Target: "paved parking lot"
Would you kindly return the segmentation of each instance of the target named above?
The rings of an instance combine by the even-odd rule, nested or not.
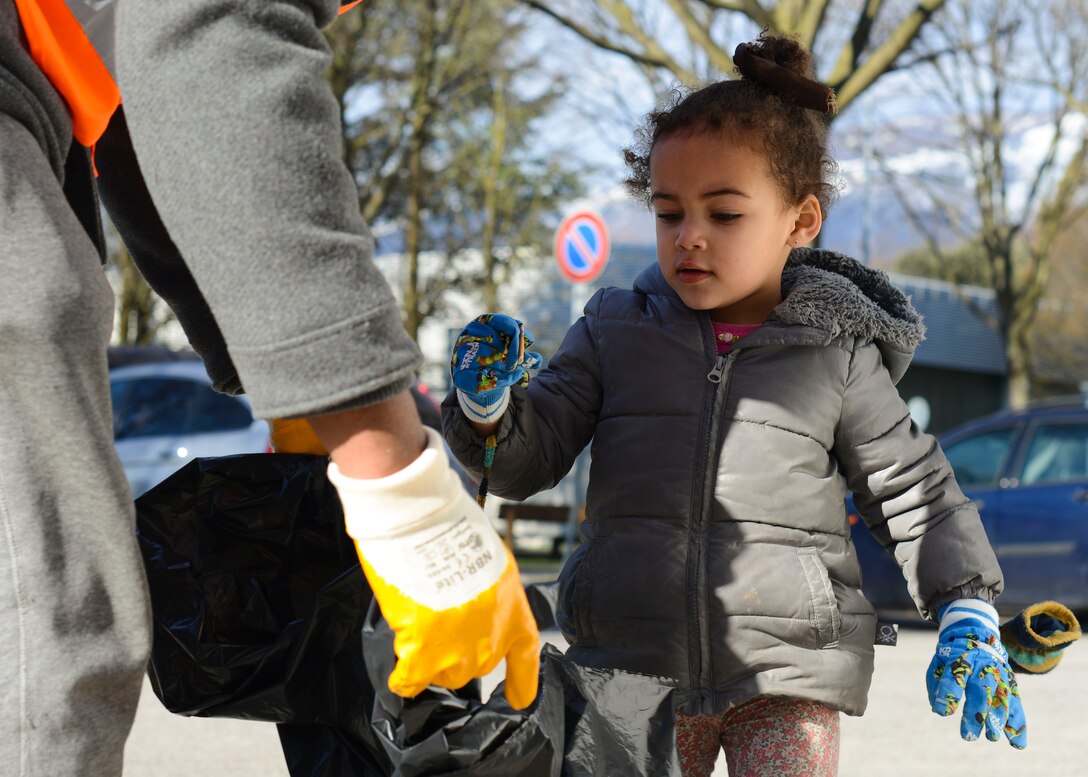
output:
[[[1037,676],[1018,676],[1029,728],[1028,749],[1019,752],[1004,742],[965,742],[959,739],[959,719],[942,719],[929,711],[923,677],[932,655],[936,634],[935,630],[902,630],[897,647],[876,647],[876,671],[866,714],[860,718],[843,718],[840,774],[844,777],[871,777],[875,775],[916,776],[942,774],[973,774],[991,777],[1071,777],[1088,774],[1085,746],[1088,729],[1082,698],[1088,687],[1088,640],[1069,647],[1065,659],[1052,674]]]
[[[877,647],[876,671],[867,714],[860,718],[843,717],[841,777],[928,777],[935,774],[975,774],[990,777],[1072,777],[1088,773],[1088,722],[1085,718],[1083,700],[1088,692],[1088,639],[1070,647],[1062,664],[1050,675],[1020,678],[1029,728],[1029,748],[1018,752],[1005,743],[964,742],[959,739],[958,720],[940,718],[928,711],[923,678],[933,650],[935,631],[913,629],[901,631],[897,647]],[[288,777],[273,725],[233,720],[186,719],[167,713],[147,686],[126,751],[125,777]],[[562,638],[554,631],[544,635],[552,643],[562,645]],[[724,764],[719,764],[715,777],[727,775]],[[492,688],[500,673],[489,678]]]

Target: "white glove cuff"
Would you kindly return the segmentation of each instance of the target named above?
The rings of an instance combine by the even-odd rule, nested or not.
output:
[[[469,420],[485,424],[497,421],[505,411],[508,406],[511,392],[509,387],[504,387],[501,393],[494,403],[482,404],[475,401],[459,389],[455,390],[460,407]]]
[[[382,581],[402,592],[408,598],[435,611],[461,606],[498,583],[507,566],[508,556],[500,538],[450,467],[440,436],[427,428],[428,446],[416,460],[398,473],[379,479],[346,478],[333,463],[328,466],[328,476],[340,495],[348,534],[357,541],[359,551]]]
[[[445,517],[461,495],[464,487],[451,468],[440,435],[426,426],[427,446],[416,460],[403,469],[383,478],[363,479],[344,476],[334,462],[328,465],[328,478],[336,488],[341,500],[348,534],[356,540],[395,538],[424,529]]]
[[[971,619],[981,622],[991,629],[996,635],[999,631],[999,623],[998,614],[995,608],[986,602],[978,599],[959,599],[950,603],[945,609],[939,624],[939,631],[943,631],[958,622],[967,619]]]

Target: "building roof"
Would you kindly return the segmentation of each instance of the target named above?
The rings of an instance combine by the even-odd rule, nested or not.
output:
[[[895,285],[907,295],[924,319],[927,330],[926,339],[918,347],[914,361],[918,365],[1004,376],[1007,372],[1002,336],[964,302],[964,297],[993,320],[998,315],[994,290],[977,287],[963,286],[958,291],[955,285],[947,282],[890,273],[889,276]]]

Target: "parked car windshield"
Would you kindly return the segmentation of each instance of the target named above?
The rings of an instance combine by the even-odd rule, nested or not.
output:
[[[115,381],[110,385],[114,417],[114,439],[119,440],[143,437],[186,435],[248,428],[253,422],[252,415],[246,405],[233,398],[215,392],[211,387],[189,380],[169,378],[141,378]]]

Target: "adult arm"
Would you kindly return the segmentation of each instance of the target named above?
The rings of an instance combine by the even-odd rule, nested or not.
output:
[[[420,363],[419,351],[403,329],[397,302],[371,260],[373,242],[359,213],[354,179],[341,160],[339,109],[323,75],[332,57],[320,28],[334,20],[340,5],[336,0],[192,0],[164,3],[153,0],[127,0],[118,6],[117,73],[136,157],[159,215],[213,316],[257,415],[270,418],[325,414],[384,402],[408,388]]]
[[[341,161],[339,107],[323,77],[332,57],[320,28],[334,20],[340,6],[335,0],[126,0],[118,6],[117,71],[134,148],[151,197],[217,323],[256,414],[267,418],[308,417],[333,458],[328,474],[340,497],[347,526],[374,594],[394,632],[398,663],[388,683],[396,693],[412,696],[431,682],[455,688],[507,661],[507,698],[517,707],[529,705],[536,693],[539,640],[512,556],[505,551],[481,511],[458,484],[436,439],[425,437],[407,390],[419,366],[420,354],[402,326],[398,304],[371,260],[373,243],[359,213],[354,178]],[[471,560],[471,575],[448,566],[466,546],[483,550]]]
[[[154,291],[168,304],[180,323],[191,345],[202,359],[216,390],[230,394],[242,393],[243,388],[215,318],[163,222],[147,188],[133,149],[123,106],[116,111],[95,150],[99,192],[104,206],[141,274]]]

